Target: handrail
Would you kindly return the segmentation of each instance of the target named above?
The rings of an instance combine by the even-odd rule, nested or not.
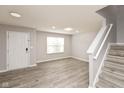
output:
[[[113,24],[111,24],[105,25],[107,24],[103,25],[99,32],[98,33],[96,37],[89,48],[87,52],[89,56],[89,86],[94,87],[98,77],[100,71],[103,63],[104,62],[104,58],[106,54],[107,49],[107,45],[111,42],[114,42],[112,41],[111,41],[113,37],[113,34],[110,32],[112,32],[111,30],[113,26]]]
[[[105,36],[105,38],[104,38],[100,47],[94,58],[95,59],[97,59],[98,58],[104,44],[107,39],[108,36],[110,32],[113,25],[114,24],[110,24],[110,26]]]
[[[107,27],[106,25],[102,27],[96,37],[93,41],[89,48],[87,52],[89,54],[93,54],[95,50],[101,39],[103,34],[104,34]]]

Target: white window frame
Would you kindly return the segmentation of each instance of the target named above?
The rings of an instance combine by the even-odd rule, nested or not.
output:
[[[65,42],[65,41],[64,37],[57,37],[51,36],[47,36],[47,51],[46,49],[47,54],[53,54],[60,53],[64,53],[65,44],[64,46]],[[48,38],[57,38],[55,39],[60,38],[64,39],[63,40],[63,51],[58,51],[52,52],[52,53],[48,51],[48,45],[49,47],[48,42]]]

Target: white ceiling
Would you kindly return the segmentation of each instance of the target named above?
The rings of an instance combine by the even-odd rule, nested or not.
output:
[[[73,33],[77,30],[81,31],[79,32],[91,31],[95,31],[99,29],[101,25],[103,19],[101,19],[103,18],[94,12],[104,7],[106,6],[100,5],[70,5],[64,6],[66,5],[59,6],[61,5],[56,6],[56,5],[51,6],[41,5],[38,6],[34,5],[27,5],[23,6],[15,5],[17,6],[11,5],[0,5],[0,23],[3,24],[16,25],[20,26],[24,26],[28,27],[35,28],[38,30],[43,31],[48,31],[62,33],[72,34]],[[20,18],[15,18],[9,15],[9,12],[17,12],[21,14],[23,16]],[[74,30],[70,32],[68,31],[64,31],[63,29],[67,27],[72,27]],[[56,29],[54,30],[53,31],[52,26],[56,26]]]

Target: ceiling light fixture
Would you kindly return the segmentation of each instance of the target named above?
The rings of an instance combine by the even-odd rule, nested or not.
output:
[[[53,26],[52,25],[52,29],[55,29],[57,27]]]
[[[19,13],[15,12],[10,12],[10,15],[17,18],[20,18],[21,16]]]
[[[71,28],[64,28],[64,30],[69,31],[74,30]]]
[[[77,33],[79,33],[79,30],[74,31]]]

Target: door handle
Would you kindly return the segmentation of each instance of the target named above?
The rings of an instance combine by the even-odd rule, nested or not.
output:
[[[26,53],[28,50],[28,48],[26,48]]]

